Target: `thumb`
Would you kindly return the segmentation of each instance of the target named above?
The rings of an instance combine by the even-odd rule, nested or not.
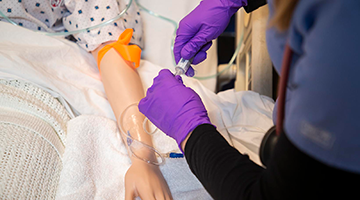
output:
[[[193,67],[190,66],[185,74],[185,75],[189,77],[193,77],[195,74],[195,69],[194,71]]]
[[[182,79],[180,75],[176,75],[175,78],[175,80],[176,78],[178,82],[182,84],[183,84],[183,83]]]

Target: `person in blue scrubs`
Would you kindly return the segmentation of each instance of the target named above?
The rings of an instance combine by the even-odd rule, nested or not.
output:
[[[358,77],[360,72],[360,0],[268,0],[270,13],[269,27],[267,31],[267,43],[269,53],[278,74],[280,70],[286,43],[293,52],[287,86],[284,127],[266,169],[253,163],[249,158],[230,146],[211,123],[199,96],[191,89],[184,86],[180,76],[174,76],[167,70],[162,70],[154,80],[153,86],[149,89],[145,98],[140,101],[139,108],[153,123],[168,135],[176,140],[183,151],[191,169],[214,199],[356,199],[360,175],[360,100],[360,81]],[[242,6],[256,5],[252,9],[264,4],[264,1],[250,0],[203,0],[200,5],[180,22],[179,28],[174,50],[177,60],[181,57],[188,59],[194,57],[194,64],[198,63],[206,58],[206,51],[211,44],[211,40],[219,36],[226,26],[229,18]]]

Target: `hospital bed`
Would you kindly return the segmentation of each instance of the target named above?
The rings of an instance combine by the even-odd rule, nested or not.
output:
[[[270,97],[273,97],[273,77],[272,64],[267,49],[265,32],[266,32],[268,17],[268,6],[266,5],[251,13],[247,13],[242,9],[236,13],[236,29],[237,35],[236,39],[237,43],[241,39],[240,36],[243,31],[244,35],[243,40],[244,48],[238,55],[236,63],[237,73],[235,87],[237,91],[251,90]]]
[[[105,194],[107,199],[112,199],[123,196],[124,189],[121,181],[116,182],[110,182],[116,177],[122,180],[127,169],[130,164],[124,147],[119,138],[114,115],[108,102],[101,82],[95,60],[90,55],[75,44],[65,39],[47,36],[5,23],[0,22],[0,29],[5,31],[0,33],[0,79],[7,80],[18,80],[31,83],[48,92],[64,105],[71,119],[68,123],[66,143],[62,157],[63,167],[58,189],[57,199],[84,199],[87,194],[92,199],[103,199]],[[238,148],[240,152],[248,154],[254,161],[260,164],[258,156],[258,149],[263,135],[272,125],[271,115],[274,103],[271,98],[249,91],[241,91],[229,90],[217,94],[213,93],[216,82],[215,78],[201,82],[193,78],[184,77],[185,85],[194,89],[201,97],[208,111],[210,119],[228,142]],[[174,26],[144,13],[143,15],[145,30],[145,49],[142,62],[138,70],[145,90],[152,85],[152,80],[163,67],[173,69],[170,47],[170,43]],[[175,199],[211,199],[202,186],[191,173],[184,159],[167,159],[161,169],[167,181]],[[139,0],[143,5],[152,10],[175,20],[179,20],[196,6],[199,1],[153,0],[154,1]],[[178,148],[176,143],[159,130],[154,136],[154,146],[161,152],[166,153]],[[215,74],[217,65],[215,45],[209,50],[209,58],[202,65],[197,67],[198,74],[205,75]],[[92,157],[88,152],[98,152],[94,150],[110,155],[112,162]],[[107,168],[102,171],[97,163],[105,163]],[[98,140],[103,142],[92,146],[86,145]],[[83,172],[94,171],[106,174],[89,174]],[[104,173],[110,169],[114,171],[110,174]],[[104,183],[115,183],[111,186]],[[86,180],[79,184],[79,180]],[[177,8],[172,10],[168,8]]]

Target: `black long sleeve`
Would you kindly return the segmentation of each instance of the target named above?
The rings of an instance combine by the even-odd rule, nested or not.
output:
[[[248,0],[248,5],[246,6],[244,6],[245,11],[248,13],[252,12],[253,11],[266,4],[267,4],[267,0]]]
[[[281,134],[278,143],[275,148],[274,153],[270,160],[268,168],[264,169],[253,162],[247,156],[240,153],[234,148],[230,146],[227,142],[217,131],[212,125],[204,124],[197,127],[187,141],[185,148],[185,153],[186,159],[192,171],[211,195],[215,199],[243,199],[245,200],[256,199],[333,199],[341,194],[341,199],[353,198],[358,196],[355,188],[359,183],[360,175],[344,171],[330,167],[314,159],[298,150],[288,139],[285,134]]]

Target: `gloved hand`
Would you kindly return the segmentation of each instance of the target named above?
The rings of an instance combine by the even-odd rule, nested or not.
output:
[[[153,85],[148,90],[145,98],[140,101],[138,106],[140,111],[156,126],[166,134],[175,139],[179,146],[189,133],[195,129],[198,125],[205,124],[211,124],[211,123],[206,110],[200,98],[192,89],[188,88],[184,85],[180,76],[175,76],[167,69],[163,69],[155,79]]]
[[[212,44],[212,40],[217,38],[226,28],[233,14],[240,8],[247,5],[247,0],[203,0],[193,11],[180,21],[179,28],[178,28],[174,46],[174,52],[176,63],[178,63],[181,57],[188,60],[194,57],[193,64],[197,64],[206,59],[207,54],[206,52]],[[190,72],[193,69],[189,69]]]

